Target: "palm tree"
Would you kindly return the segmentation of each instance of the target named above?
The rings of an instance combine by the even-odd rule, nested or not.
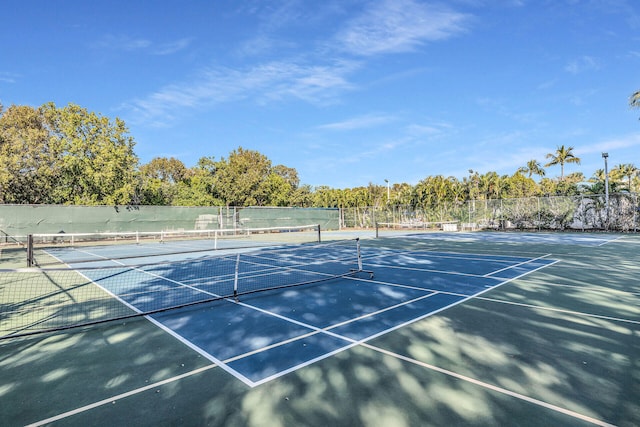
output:
[[[638,108],[640,107],[640,90],[632,94],[629,100],[629,103],[631,107]]]
[[[561,173],[560,180],[564,180],[564,165],[567,163],[573,163],[580,164],[580,159],[573,154],[572,152],[574,148],[572,147],[566,147],[562,145],[557,148],[556,153],[548,153],[546,156],[547,159],[551,159],[551,161],[544,166],[547,167],[552,166],[560,164],[561,168]]]
[[[595,182],[593,183],[600,182],[604,182],[605,180],[605,174],[604,169],[597,169],[594,173],[592,177],[592,178],[589,179],[589,182]]]
[[[545,176],[545,171],[541,164],[537,160],[533,159],[527,162],[526,166],[519,168],[518,172],[525,174],[530,178],[535,174],[541,177]]]
[[[631,164],[620,164],[614,169],[614,173],[620,177],[627,179],[628,187],[628,191],[632,193],[632,181],[633,177],[637,175],[640,171],[635,165]]]
[[[640,108],[640,90],[638,90],[630,96],[629,101],[629,103],[630,107],[635,108]]]

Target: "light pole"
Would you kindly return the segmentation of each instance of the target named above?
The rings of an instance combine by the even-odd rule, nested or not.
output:
[[[608,168],[607,161],[608,157],[608,153],[604,152],[603,151],[602,156],[604,160],[605,187],[605,200],[606,222],[606,229],[608,229],[609,215],[609,187]]]
[[[387,203],[389,203],[390,199],[390,184],[388,179],[384,179],[384,180],[387,185]]]

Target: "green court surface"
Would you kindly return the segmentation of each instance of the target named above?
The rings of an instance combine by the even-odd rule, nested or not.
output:
[[[640,426],[640,236],[632,234],[538,233],[492,233],[429,233],[409,235],[392,234],[363,239],[364,267],[375,271],[375,279],[355,279],[360,286],[383,286],[392,272],[402,275],[395,284],[432,280],[444,294],[450,281],[461,284],[501,273],[499,269],[487,274],[466,272],[477,259],[495,257],[550,260],[544,266],[510,278],[487,290],[364,339],[255,384],[247,384],[232,374],[233,358],[217,362],[196,349],[194,344],[158,326],[158,322],[142,317],[53,333],[0,340],[0,426],[41,425],[68,426],[188,426],[542,426]],[[230,326],[236,318],[228,322],[212,321],[209,327],[240,345],[247,332]],[[322,303],[354,306],[365,303],[350,297],[340,301],[327,300]],[[420,270],[405,263],[408,254],[424,263]],[[308,295],[320,298],[311,286]],[[305,312],[305,303],[294,310]],[[344,286],[340,280],[331,286]]]

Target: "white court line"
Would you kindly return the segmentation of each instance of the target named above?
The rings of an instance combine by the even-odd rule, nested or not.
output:
[[[612,427],[613,425],[591,417],[497,386],[432,365],[368,344],[367,342],[392,330],[434,314],[470,299],[474,298],[483,293],[516,279],[512,278],[473,296],[470,296],[450,305],[433,312],[428,313],[421,317],[407,322],[394,328],[379,333],[358,341],[327,331],[330,329],[349,322],[349,321],[313,332],[305,335],[309,336],[318,333],[326,333],[343,339],[351,343],[350,344],[333,352],[284,371],[276,376],[267,378],[252,384],[256,386],[266,382],[327,357],[358,345],[389,356],[480,386],[486,389],[501,393],[590,423],[604,427]],[[210,369],[218,365],[208,365],[208,366],[118,395],[85,406],[29,425],[30,426],[40,426],[69,417],[124,398],[167,384]],[[304,324],[274,313],[258,309],[267,314],[277,316],[282,319]],[[524,273],[520,277],[546,267],[542,266],[532,271]],[[228,363],[240,357],[236,357],[224,361]],[[436,294],[430,294],[417,299],[429,297]],[[478,298],[482,299],[491,300],[486,298]],[[258,308],[247,305],[252,308]],[[576,314],[582,313],[570,312]],[[318,328],[308,325],[312,328]]]
[[[27,425],[26,427],[36,427],[41,426],[93,409],[107,404],[111,404],[118,400],[126,398],[154,388],[174,382],[205,371],[217,366],[215,365],[208,365],[189,372],[176,376],[142,387],[92,403],[58,415]]]
[[[547,257],[551,256],[551,254],[547,254],[542,256],[512,265],[486,274],[482,277],[490,277],[498,273],[527,264],[534,262]]]
[[[604,427],[616,427],[614,425],[598,419],[584,415],[568,409],[557,406],[498,386],[481,381],[471,377],[467,376],[442,368],[387,350],[365,343],[361,343],[362,346],[372,350],[413,364],[425,368],[477,385],[483,388],[513,397],[572,417],[596,425]]]
[[[343,322],[339,324],[324,328],[320,328],[246,303],[229,300],[225,301],[236,304],[311,330],[317,333],[323,333],[352,343],[308,361],[302,363],[258,381],[253,381],[226,364],[232,360],[236,360],[286,344],[309,336],[311,334],[305,334],[255,350],[228,360],[222,361],[185,338],[177,332],[161,323],[150,316],[144,316],[150,321],[186,345],[218,365],[223,369],[250,387],[254,387],[316,362],[345,350],[355,345],[356,341],[348,337],[333,333],[331,329],[402,306],[443,292],[437,290],[418,288],[413,289],[431,293],[396,305]],[[367,341],[415,322],[473,298],[518,278],[553,264],[544,265],[508,280],[504,280],[473,295],[461,295],[462,299],[446,306],[379,332],[366,338]],[[186,286],[178,282],[141,270],[145,273],[174,282],[179,285]],[[372,281],[367,281],[388,286],[398,286],[397,284]],[[483,277],[476,275],[467,275],[475,277]],[[346,278],[353,280],[360,280],[356,278]],[[454,293],[444,292],[453,295],[459,295]],[[395,267],[384,266],[390,269]],[[199,291],[209,294],[207,291]],[[407,286],[399,285],[406,288]]]
[[[372,338],[368,337],[363,340],[357,341],[344,337],[347,341],[352,341],[350,345],[335,351],[331,355],[355,346],[359,345],[382,354],[461,380],[529,403],[567,415],[571,417],[603,427],[615,427],[614,425],[598,419],[528,396],[464,375],[420,361],[367,343]],[[27,427],[41,426],[111,403],[190,376],[203,372],[212,368],[217,365],[209,365],[204,367],[158,382],[87,405],[29,425]],[[303,365],[306,366],[329,356],[324,356],[309,361]],[[298,366],[282,372],[280,376],[298,369],[303,366]],[[255,384],[258,385],[274,379],[272,376]],[[224,361],[229,363],[232,359]]]
[[[412,255],[436,258],[463,260],[473,260],[495,262],[509,262],[509,258],[529,259],[525,256],[520,256],[500,254],[475,253],[473,252],[447,252],[423,250],[401,250],[385,249],[385,253],[379,253],[363,256],[364,259],[385,258],[390,255],[394,256],[403,255]]]
[[[484,297],[476,297],[476,299],[492,302],[517,306],[548,311],[574,315],[601,319],[624,323],[628,323],[640,325],[640,321],[603,315],[569,310],[551,307],[548,307],[517,302]]]
[[[331,332],[333,326],[324,328],[319,328],[282,315],[247,304],[240,302],[239,304],[261,312],[304,327],[353,343],[320,356],[311,361],[307,361],[263,379],[252,383],[255,386],[262,384],[306,366],[317,361],[333,355],[359,344],[376,338],[405,326],[416,322],[474,298],[498,287],[531,273],[556,263],[557,261],[550,264],[541,266],[533,270],[525,272],[515,277],[503,281],[472,295],[459,295],[463,297],[459,300],[433,311],[401,323],[359,340],[355,340],[351,338]],[[452,293],[429,289],[415,288],[434,293],[414,299],[417,300],[439,294],[443,294],[458,295]],[[376,283],[394,287],[395,286],[406,288],[407,286],[390,283],[368,280],[367,283]],[[390,310],[392,307],[378,311],[382,312]],[[408,304],[409,302],[397,304],[399,306]],[[363,279],[349,278],[352,280],[361,280]],[[343,325],[339,324],[334,327]],[[345,324],[350,322],[342,322]],[[367,317],[367,315],[361,317]]]
[[[610,243],[615,242],[622,240],[623,240],[624,236],[618,236],[617,238],[604,241],[604,242],[596,246],[600,247]]]

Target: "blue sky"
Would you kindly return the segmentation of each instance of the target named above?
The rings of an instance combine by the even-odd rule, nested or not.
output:
[[[4,0],[0,20],[0,102],[6,107],[12,104],[38,106],[51,100],[59,106],[75,103],[109,117],[124,119],[137,143],[135,150],[143,164],[158,156],[175,157],[192,167],[202,156],[225,157],[237,147],[260,151],[274,163],[296,168],[303,184],[341,188],[404,182],[414,184],[430,175],[465,177],[469,169],[510,175],[533,158],[544,164],[546,155],[561,145],[572,146],[582,165],[567,165],[565,173],[580,171],[589,177],[604,164],[600,152],[608,151],[610,168],[623,162],[640,166],[640,111],[628,108],[628,97],[640,87],[640,2],[636,0],[464,0],[435,1],[403,0],[330,0],[86,1]],[[559,167],[550,167],[546,176],[559,176]]]

